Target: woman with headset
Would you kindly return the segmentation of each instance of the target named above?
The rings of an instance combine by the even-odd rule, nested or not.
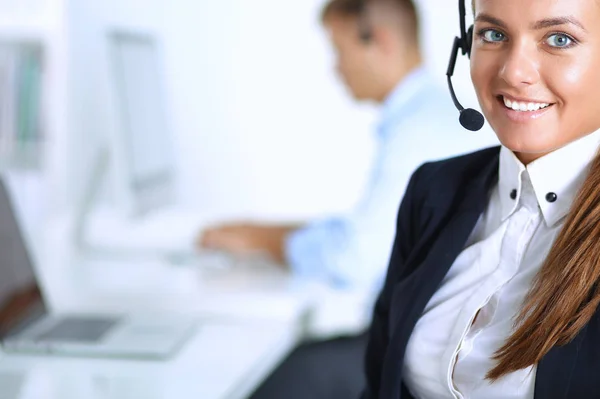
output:
[[[423,165],[413,174],[398,214],[396,239],[384,288],[376,305],[366,360],[367,386],[363,398],[442,399],[458,398],[505,399],[600,398],[600,200],[600,0],[473,0],[474,27],[465,30],[463,0],[461,2],[461,38],[457,38],[448,73],[451,77],[458,50],[470,56],[471,76],[483,114],[503,145],[460,157]],[[455,99],[464,126],[474,131],[480,127],[476,110],[464,110]]]

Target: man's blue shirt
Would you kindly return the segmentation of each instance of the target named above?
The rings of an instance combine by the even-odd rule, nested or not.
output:
[[[446,90],[437,86],[429,73],[422,67],[411,72],[391,93],[382,106],[380,121],[377,128],[377,149],[369,180],[357,207],[347,215],[318,220],[291,234],[286,241],[286,254],[288,262],[296,274],[305,277],[319,279],[338,287],[361,287],[378,290],[385,276],[395,233],[396,217],[399,205],[409,179],[414,170],[424,162],[441,159],[497,144],[496,137],[488,132],[470,132],[461,127],[458,121],[459,114],[454,107]]]

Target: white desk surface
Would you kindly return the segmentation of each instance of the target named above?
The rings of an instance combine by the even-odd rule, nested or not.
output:
[[[151,362],[13,355],[0,355],[0,399],[242,399],[247,397],[305,335],[324,336],[360,331],[369,319],[368,296],[354,293],[336,293],[321,285],[295,279],[286,272],[272,265],[260,264],[240,265],[224,270],[207,269],[199,265],[174,266],[155,261],[130,259],[117,261],[76,259],[65,245],[65,233],[50,231],[46,244],[37,262],[38,272],[52,309],[61,312],[117,312],[137,313],[149,311],[233,320],[229,323],[208,323],[194,335],[173,359],[163,362]]]
[[[189,264],[178,266],[146,258],[84,259],[76,258],[66,243],[64,227],[59,224],[57,228],[48,230],[44,254],[38,262],[38,269],[53,309],[61,311],[80,311],[84,310],[134,312],[145,309],[186,314],[212,314],[246,318],[253,317],[292,321],[304,320],[307,334],[319,337],[361,331],[369,323],[372,298],[369,292],[337,291],[324,284],[295,278],[278,266],[262,262],[238,263],[227,269],[220,270],[201,264]]]
[[[257,322],[219,322],[212,320],[203,325],[171,359],[163,361],[145,361],[59,357],[55,356],[0,355],[0,399],[200,399],[245,399],[297,342],[297,332],[288,323],[267,321]]]

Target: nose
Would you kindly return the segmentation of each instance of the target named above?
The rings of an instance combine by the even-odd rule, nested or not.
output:
[[[539,50],[536,45],[525,43],[516,43],[507,50],[506,57],[500,69],[499,74],[500,78],[513,87],[519,87],[532,85],[538,82],[540,78],[539,67],[539,63],[537,56]]]

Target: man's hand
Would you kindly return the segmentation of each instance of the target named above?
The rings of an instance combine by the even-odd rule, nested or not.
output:
[[[237,224],[231,224],[209,228],[204,231],[198,239],[198,246],[202,248],[226,251],[238,256],[249,256],[261,252],[265,252],[271,256],[275,262],[286,264],[285,253],[285,241],[288,235],[295,230],[301,227],[300,225],[265,225],[242,223]]]

